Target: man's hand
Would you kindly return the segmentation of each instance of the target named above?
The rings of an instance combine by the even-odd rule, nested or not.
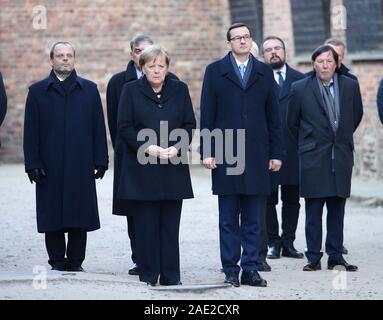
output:
[[[155,145],[151,145],[146,149],[146,153],[150,154],[151,155],[160,159],[169,159],[177,155],[178,151],[177,148],[176,148],[172,146],[168,148],[163,148],[159,146]]]
[[[96,172],[94,176],[95,179],[100,179],[100,181],[103,177],[107,169],[107,167],[103,166],[99,166],[97,167],[96,168]]]
[[[282,161],[281,160],[273,159],[269,161],[269,170],[273,172],[275,172],[279,171],[282,165]]]
[[[32,185],[34,181],[37,184],[41,184],[42,182],[43,177],[47,176],[46,175],[45,171],[41,168],[38,168],[34,169],[27,171],[28,177]]]
[[[207,158],[204,158],[202,162],[205,167],[205,168],[213,170],[213,169],[217,168],[217,167],[216,163],[215,158],[211,157]]]

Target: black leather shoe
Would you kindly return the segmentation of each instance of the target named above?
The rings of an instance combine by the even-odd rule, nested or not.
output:
[[[182,282],[180,281],[173,282],[163,281],[160,278],[160,282],[159,280],[160,285],[168,286],[181,285],[182,285]]]
[[[267,285],[267,281],[262,278],[256,270],[252,270],[254,271],[243,271],[241,277],[241,284],[246,285],[261,287],[266,287]]]
[[[267,258],[270,259],[279,259],[280,257],[280,253],[281,249],[280,246],[276,245],[272,245],[268,247]]]
[[[61,267],[54,266],[50,269],[52,270],[57,271],[67,271],[66,267]]]
[[[342,246],[342,254],[347,255],[348,253],[348,249],[345,248],[347,247]]]
[[[341,261],[333,261],[329,259],[328,262],[328,270],[338,269],[339,270],[344,270],[350,272],[354,272],[358,270],[358,268],[356,265],[352,265],[346,262],[345,260]],[[337,268],[339,265],[339,269]]]
[[[316,263],[312,263],[310,262],[303,267],[303,271],[314,271],[321,270],[321,265],[320,261]]]
[[[225,279],[224,283],[228,283],[234,286],[234,287],[238,287],[240,286],[239,279],[239,274],[236,272],[225,272]]]
[[[282,256],[285,257],[300,259],[304,258],[304,254],[298,251],[293,246],[285,247],[285,245],[282,249]]]
[[[151,286],[152,287],[156,286],[156,283],[148,281],[147,283],[146,281],[147,286]]]
[[[130,270],[129,268],[128,274],[131,275],[139,275],[139,269],[137,264],[134,264],[132,268]]]
[[[80,266],[76,266],[78,267],[67,267],[66,271],[77,272],[85,272],[85,270]]]
[[[265,261],[261,262],[257,262],[256,265],[256,270],[259,272],[270,272],[271,270],[271,266]]]

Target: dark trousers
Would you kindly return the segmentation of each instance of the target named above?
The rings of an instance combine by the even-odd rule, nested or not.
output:
[[[240,267],[236,264],[240,261],[241,268],[245,271],[251,271],[256,270],[256,264],[259,259],[260,251],[262,243],[262,215],[266,208],[266,197],[253,195],[221,195],[218,197],[219,207],[219,222],[220,244],[220,250],[222,266],[224,272],[240,272]]]
[[[133,207],[136,245],[139,270],[139,281],[156,283],[160,275],[160,283],[178,283],[180,280],[179,239],[179,230],[182,204],[182,200],[170,200],[166,201],[135,201]]]
[[[65,234],[66,233],[62,231],[50,232],[45,233],[45,242],[49,258],[48,263],[54,268],[61,270],[65,270],[68,268],[75,268],[80,267],[85,258],[86,247],[87,237],[87,232],[81,229],[75,229],[68,231],[68,240],[66,244]]]
[[[346,199],[338,197],[328,197],[326,198],[305,198],[306,218],[306,224],[305,228],[307,247],[306,256],[309,262],[316,263],[320,260],[323,255],[321,251],[322,243],[322,216],[324,204],[326,204],[327,210],[326,225],[327,223],[327,232],[325,246],[326,252],[332,260],[338,261],[342,261],[343,230],[344,216]]]
[[[267,200],[267,209],[266,218],[268,245],[281,246],[287,247],[292,246],[295,239],[295,237],[298,221],[300,207],[299,198],[299,185],[281,185],[281,194],[282,206],[281,215],[282,221],[281,225],[282,233],[279,237],[279,226],[276,207],[279,196],[277,191],[271,193]]]
[[[127,216],[127,223],[128,235],[130,240],[131,252],[131,258],[134,264],[135,263],[136,265],[137,261],[137,258],[135,234],[135,228],[134,223],[133,216]]]

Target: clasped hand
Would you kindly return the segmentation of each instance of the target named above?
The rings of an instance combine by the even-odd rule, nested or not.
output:
[[[163,148],[159,146],[155,145],[151,145],[146,149],[146,153],[147,153],[152,156],[156,157],[160,159],[169,159],[177,155],[178,151],[175,147],[172,146],[168,148]]]

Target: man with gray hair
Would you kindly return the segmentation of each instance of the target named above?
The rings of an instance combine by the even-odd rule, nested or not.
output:
[[[110,135],[113,147],[115,151],[114,164],[114,179],[113,192],[115,193],[118,187],[121,167],[121,159],[124,152],[124,146],[117,143],[117,119],[119,102],[123,86],[127,83],[141,78],[142,74],[139,62],[140,55],[148,46],[154,43],[152,39],[146,35],[136,35],[130,42],[131,53],[130,51],[131,59],[128,64],[126,70],[113,75],[108,84],[106,95],[108,122]],[[133,267],[129,269],[128,273],[131,275],[138,275],[137,257],[134,225],[132,216],[127,216],[128,232],[132,252],[131,256],[133,263]],[[118,199],[114,193],[113,202],[113,207],[112,212],[116,215],[126,215],[129,205],[128,200]],[[174,74],[169,73],[169,78],[178,79]]]

